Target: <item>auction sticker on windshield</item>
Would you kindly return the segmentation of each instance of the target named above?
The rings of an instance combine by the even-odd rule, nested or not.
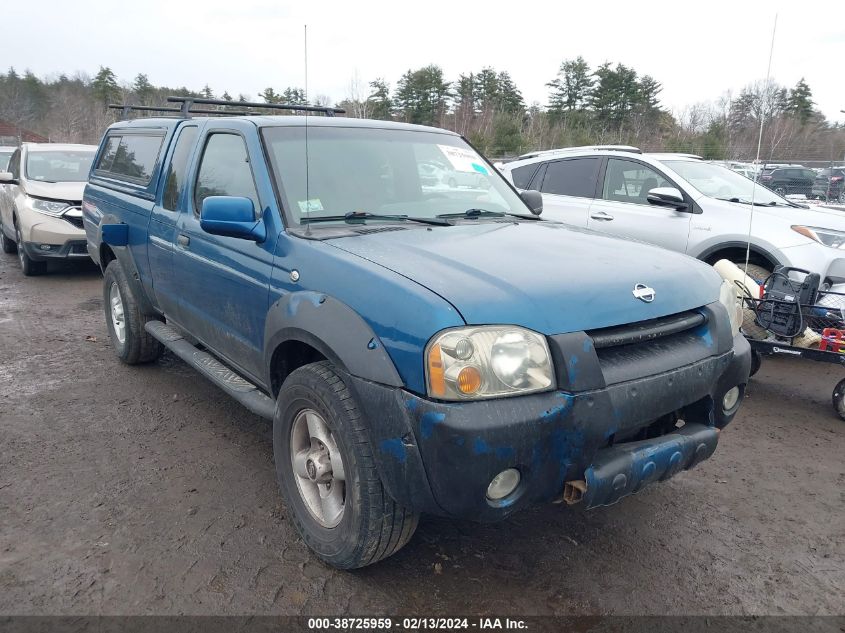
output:
[[[477,172],[486,175],[490,174],[488,169],[484,166],[483,161],[479,155],[470,149],[445,145],[438,145],[439,150],[441,151],[456,171],[465,172]]]

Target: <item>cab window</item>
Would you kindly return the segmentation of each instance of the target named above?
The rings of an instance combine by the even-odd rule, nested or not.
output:
[[[242,136],[232,133],[214,133],[208,138],[199,169],[195,190],[195,213],[199,215],[204,199],[210,196],[230,196],[245,197],[252,200],[257,215],[261,210],[245,144]]]

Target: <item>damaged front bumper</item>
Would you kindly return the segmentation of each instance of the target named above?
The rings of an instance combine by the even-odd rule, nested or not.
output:
[[[492,522],[530,505],[560,499],[568,482],[582,482],[583,503],[589,507],[611,504],[652,482],[667,478],[710,457],[715,449],[719,430],[732,421],[739,404],[727,412],[721,408],[725,394],[736,386],[741,400],[750,370],[750,347],[742,336],[734,337],[731,347],[729,334],[721,352],[673,369],[595,389],[573,392],[560,390],[519,397],[460,403],[435,402],[408,392],[348,376],[367,414],[377,468],[387,491],[398,503],[415,511]],[[493,477],[511,467],[520,472],[519,486],[503,499],[490,500],[485,493]],[[655,432],[655,423],[662,420],[672,427]],[[675,429],[674,420],[684,420],[683,428]]]

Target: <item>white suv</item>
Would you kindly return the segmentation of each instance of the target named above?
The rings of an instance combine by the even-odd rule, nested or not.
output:
[[[747,245],[750,239],[750,276],[763,279],[778,264],[819,273],[823,281],[830,285],[845,283],[845,214],[835,210],[813,210],[784,198],[723,166],[706,162],[697,157],[679,154],[642,154],[635,147],[626,150],[595,147],[589,149],[557,150],[504,164],[500,169],[519,190],[534,189],[542,192],[544,204],[543,217],[617,236],[647,242],[687,254],[710,263],[725,258],[744,265]]]
[[[5,253],[17,253],[24,275],[29,276],[45,272],[48,259],[85,259],[89,257],[82,221],[81,199],[97,146],[69,144],[45,144],[26,143],[14,151],[5,170],[0,170],[0,249]]]

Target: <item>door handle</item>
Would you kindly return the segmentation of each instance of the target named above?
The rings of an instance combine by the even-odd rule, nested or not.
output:
[[[179,234],[177,237],[177,244],[182,247],[186,249],[189,245],[190,243],[190,238],[187,236],[183,234]]]
[[[615,217],[603,211],[599,211],[591,214],[589,218],[599,221],[612,221]]]

